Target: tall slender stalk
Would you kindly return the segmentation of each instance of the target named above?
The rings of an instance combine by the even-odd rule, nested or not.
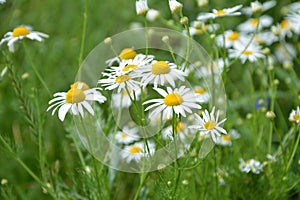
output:
[[[83,26],[82,30],[81,43],[79,56],[78,65],[79,67],[82,63],[83,59],[83,54],[85,45],[86,33],[87,27],[88,11],[88,0],[85,0],[85,9],[83,15]]]

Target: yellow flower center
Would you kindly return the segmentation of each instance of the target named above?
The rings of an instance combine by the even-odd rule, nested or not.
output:
[[[126,49],[123,49],[119,55],[120,58],[123,59],[133,59],[136,55],[136,51],[132,50],[134,49],[128,48],[124,48]]]
[[[70,84],[70,88],[75,88],[80,89],[84,91],[90,89],[88,85],[84,82],[76,81],[78,82],[76,82],[71,85]],[[79,87],[81,88],[78,88]]]
[[[231,136],[229,135],[224,135],[221,137],[223,141],[225,141],[230,142],[231,140]]]
[[[132,154],[140,153],[142,150],[142,148],[137,146],[134,146],[130,148],[129,153]]]
[[[183,100],[180,94],[176,93],[171,93],[167,95],[164,99],[164,104],[168,106],[176,106],[180,105],[183,101]]]
[[[217,10],[219,11],[215,12],[215,16],[220,16],[228,13],[224,10]]]
[[[128,137],[129,136],[125,133],[122,133],[121,136],[122,139],[124,139]]]
[[[228,36],[228,40],[233,41],[240,39],[239,38],[239,33],[237,32],[233,32]]]
[[[204,124],[204,128],[207,130],[211,130],[215,128],[216,124],[216,122],[214,121],[209,121]]]
[[[300,116],[298,115],[294,115],[293,117],[294,121],[300,121]]]
[[[195,93],[200,94],[204,94],[206,92],[205,89],[201,88],[196,88],[194,91]]]
[[[184,131],[185,130],[185,126],[184,123],[180,122],[179,121],[176,127],[176,131],[179,132]]]
[[[252,51],[248,51],[246,50],[242,52],[243,55],[248,56],[252,55],[254,53]]]
[[[115,81],[118,83],[122,83],[128,81],[131,77],[130,76],[125,74],[126,75],[122,75],[115,78],[117,79]]]
[[[125,66],[122,70],[122,71],[126,72],[131,70],[135,70],[137,67],[137,65],[129,64]]]
[[[169,64],[164,61],[158,61],[152,65],[152,74],[157,75],[163,74],[167,74],[169,73],[171,69],[169,65]]]
[[[14,29],[12,35],[14,37],[25,36],[29,34],[31,32],[25,27],[18,27]]]
[[[257,26],[259,22],[258,18],[254,18],[250,20],[250,24],[254,26]]]
[[[288,28],[289,26],[289,21],[285,19],[286,20],[282,20],[280,24],[281,28],[284,29]]]
[[[66,102],[69,103],[78,103],[84,101],[86,96],[85,95],[83,90],[75,88],[72,88],[67,92],[66,97]]]

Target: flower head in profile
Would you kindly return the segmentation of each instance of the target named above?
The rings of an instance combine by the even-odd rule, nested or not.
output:
[[[147,146],[142,142],[138,142],[131,145],[125,147],[121,152],[121,157],[128,163],[130,163],[132,161],[139,162],[142,158],[146,158],[149,157],[154,154],[155,150],[155,143],[151,142],[148,142],[149,152],[148,151]]]
[[[227,131],[220,126],[226,121],[226,118],[220,121],[219,120],[219,112],[218,110],[215,116],[215,107],[213,107],[211,112],[209,114],[208,110],[206,110],[202,113],[202,117],[201,117],[197,114],[195,114],[196,118],[197,125],[188,126],[190,127],[188,128],[200,130],[201,132],[205,132],[206,134],[210,134],[211,137],[216,144],[217,140],[217,137],[220,137],[222,132],[222,134],[227,134]]]
[[[298,123],[300,122],[300,107],[298,106],[295,110],[293,109],[290,114],[289,117],[289,121],[293,122]]]
[[[146,87],[149,83],[153,83],[155,88],[159,85],[165,86],[165,82],[168,82],[171,86],[175,87],[175,80],[179,79],[184,82],[184,76],[186,76],[186,74],[182,71],[178,69],[175,68],[177,68],[176,64],[167,62],[168,61],[157,61],[153,60],[151,64],[137,70],[137,77],[141,77],[141,82],[144,87]]]
[[[147,0],[136,0],[136,11],[137,15],[142,15],[146,14],[149,9],[148,5]]]
[[[39,42],[43,41],[44,38],[48,38],[49,37],[47,34],[35,31],[33,31],[31,27],[24,25],[14,28],[12,32],[7,32],[4,36],[4,38],[0,41],[0,45],[2,45],[6,41],[10,52],[14,52],[14,43],[18,41],[18,40],[22,40],[26,38],[33,40],[39,41]]]
[[[124,48],[119,54],[118,56],[111,58],[107,60],[106,59],[106,64],[109,66],[114,66],[112,65],[116,62],[118,63],[122,60],[134,59],[137,54],[137,53],[134,49],[130,48]]]
[[[172,14],[173,14],[181,10],[183,6],[182,6],[181,2],[180,4],[177,0],[169,0],[169,7],[170,9]]]
[[[85,109],[92,115],[94,115],[94,111],[91,105],[91,102],[95,101],[99,103],[103,103],[107,99],[99,92],[100,88],[89,88],[89,87],[86,83],[82,82],[74,82],[76,83],[72,84],[68,92],[59,92],[54,94],[54,99],[50,100],[48,104],[53,104],[48,107],[47,111],[53,109],[52,114],[53,116],[56,111],[58,108],[58,114],[60,121],[64,121],[66,115],[69,110],[71,114],[76,115],[80,114],[83,118],[84,116],[84,109]]]
[[[238,5],[231,8],[226,8],[219,10],[213,9],[211,13],[200,13],[197,18],[197,20],[201,20],[214,19],[219,17],[230,16],[236,16],[241,15],[241,12],[235,12],[238,11],[241,7],[242,9],[242,5]]]
[[[242,159],[240,159],[239,170],[240,168],[241,172],[243,172],[247,173],[251,172],[255,174],[258,174],[263,171],[263,165],[258,161],[254,159],[250,159],[246,161],[245,161]]]
[[[160,88],[154,88],[160,95],[164,97],[165,98],[159,99],[152,99],[145,102],[142,104],[153,104],[148,106],[145,110],[146,111],[151,110],[149,109],[155,108],[154,110],[150,112],[149,117],[150,118],[154,118],[158,116],[158,117],[162,114],[163,119],[170,119],[173,115],[173,110],[176,115],[181,115],[182,117],[186,117],[186,112],[188,113],[192,113],[192,109],[201,109],[201,106],[197,103],[199,103],[199,99],[195,96],[194,92],[188,88],[184,87],[186,86],[180,86],[182,87],[173,89],[169,87],[167,87],[167,91],[164,90]]]
[[[276,5],[276,1],[272,0],[271,1],[267,1],[262,3],[258,1],[251,2],[251,5],[248,7],[243,8],[242,11],[244,14],[248,15],[252,15],[252,14],[264,12],[270,9]]]

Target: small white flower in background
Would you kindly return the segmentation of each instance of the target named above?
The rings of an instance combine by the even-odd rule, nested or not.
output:
[[[300,2],[298,1],[299,2],[294,2],[288,5],[287,6],[287,7],[290,13],[291,12],[296,12],[300,10]]]
[[[6,0],[0,0],[0,4],[2,4],[6,2]]]
[[[244,22],[238,25],[237,30],[239,30],[241,32],[245,32],[249,33],[257,31],[255,30],[259,31],[263,28],[265,28],[271,26],[273,22],[273,18],[267,15],[264,15],[259,18],[252,18],[248,19]]]
[[[142,158],[146,158],[152,156],[155,152],[155,144],[152,142],[148,142],[149,152],[148,151],[147,146],[142,142],[138,142],[131,145],[125,147],[121,152],[121,157],[128,163],[130,163],[132,161],[139,162]]]
[[[169,0],[169,7],[170,9],[172,14],[173,14],[181,10],[183,6],[182,4],[175,0]]]
[[[221,135],[221,137],[218,137],[216,143],[217,145],[226,146],[231,146],[232,144],[232,140],[234,140],[240,138],[240,136],[236,130],[234,129],[233,129],[229,131],[227,135]]]
[[[194,92],[197,98],[199,98],[199,102],[204,103],[208,103],[209,99],[210,99],[210,95],[207,90],[202,87],[195,87],[194,90]]]
[[[283,20],[280,23],[275,25],[271,27],[272,32],[276,35],[280,36],[282,38],[288,37],[292,37],[293,35],[294,30],[295,32],[295,27],[294,27],[292,22],[291,22],[289,18],[288,20],[287,18]]]
[[[293,31],[297,34],[299,35],[300,33],[300,7],[298,11],[299,12],[294,12],[289,14],[286,18],[291,24],[292,28],[293,26]]]
[[[215,23],[210,24],[206,24],[202,22],[198,21],[194,21],[191,23],[191,27],[189,27],[189,31],[191,36],[195,35],[199,35],[204,33],[206,32],[210,33],[219,29],[220,27],[220,25]],[[186,30],[183,30],[183,33],[186,34]]]
[[[149,9],[148,7],[147,0],[137,0],[136,3],[136,11],[137,15],[142,15],[146,14]]]
[[[219,17],[230,16],[236,16],[241,15],[241,12],[235,12],[238,11],[241,7],[242,9],[242,5],[238,5],[231,8],[227,8],[219,10],[214,9],[213,8],[212,13],[200,13],[197,18],[197,20],[201,20],[214,19]]]
[[[284,45],[280,43],[275,46],[275,50],[274,53],[277,59],[280,63],[290,62],[293,61],[294,57],[296,57],[297,53],[296,49],[293,45],[289,43],[285,43]]]
[[[226,118],[220,121],[219,120],[219,109],[216,114],[215,116],[215,107],[213,107],[211,112],[209,114],[208,110],[206,110],[202,113],[202,117],[201,118],[198,114],[194,114],[196,115],[196,125],[189,126],[189,128],[194,129],[196,129],[205,132],[206,134],[210,134],[211,137],[216,144],[217,141],[217,137],[220,137],[222,132],[222,134],[227,134],[227,131],[220,126],[226,121]]]
[[[240,159],[239,169],[243,172],[247,173],[251,172],[255,174],[258,174],[263,171],[263,165],[258,161],[254,159],[252,159],[245,161],[242,159]]]
[[[150,9],[150,11],[149,9],[146,15],[146,19],[151,22],[155,21],[158,17],[159,17],[160,13],[159,11],[154,9]]]
[[[112,66],[115,62],[119,63],[121,60],[134,59],[137,54],[135,50],[131,48],[124,48],[120,53],[119,55],[110,59],[106,60],[106,64],[109,66]]]
[[[192,109],[201,109],[201,106],[197,103],[199,103],[199,99],[196,96],[193,91],[188,88],[184,87],[186,86],[180,86],[182,87],[173,89],[169,87],[167,87],[167,91],[164,90],[160,88],[154,88],[160,95],[164,97],[163,99],[152,99],[145,102],[142,104],[153,104],[148,106],[145,110],[146,111],[151,110],[149,109],[155,108],[154,110],[150,112],[149,117],[150,119],[162,115],[163,119],[171,119],[174,111],[177,115],[181,115],[182,117],[186,117],[186,112],[188,113],[192,113]]]
[[[248,60],[250,62],[256,62],[258,59],[266,57],[262,54],[261,50],[261,46],[257,44],[252,42],[248,47],[246,43],[239,43],[235,45],[234,45],[233,49],[229,49],[228,51],[229,55],[229,58],[239,58],[243,64]]]
[[[251,6],[250,7],[246,7],[242,9],[242,12],[247,15],[250,15],[261,12],[264,12],[270,9],[276,5],[276,1],[269,1],[262,3],[258,2],[260,1],[254,1],[256,2],[251,2]]]
[[[267,159],[268,159],[272,162],[276,162],[277,160],[275,155],[268,154],[266,155]]]
[[[245,42],[250,40],[248,36],[246,36],[243,32],[239,32],[230,30],[228,30],[224,32],[224,36],[223,34],[217,36],[216,39],[217,42],[220,47],[224,47],[224,37],[225,39],[225,47],[227,48],[232,47],[235,43],[240,42]]]
[[[228,173],[225,171],[218,168],[216,173],[215,176],[216,176],[218,180],[220,185],[225,185],[226,183],[224,177],[228,177]]]
[[[181,141],[185,142],[186,137],[189,135],[189,129],[187,127],[185,122],[180,121],[180,122],[177,123],[175,127],[175,134]],[[162,130],[162,135],[163,139],[169,140],[172,141],[174,140],[173,135],[172,125],[169,126]]]
[[[269,46],[269,45],[273,44],[273,43],[278,41],[279,39],[273,32],[269,31],[264,31],[266,32],[257,32],[259,33],[255,34],[254,39],[258,44],[265,44]]]
[[[53,104],[48,107],[47,111],[53,109],[52,114],[53,116],[56,111],[59,107],[58,113],[59,119],[63,122],[68,111],[73,115],[78,115],[80,114],[83,118],[84,116],[84,108],[92,115],[94,115],[94,111],[91,105],[91,102],[95,101],[99,103],[103,103],[107,99],[99,92],[100,88],[89,88],[89,87],[86,83],[82,82],[74,82],[76,83],[72,84],[70,90],[67,92],[59,92],[54,94],[54,99],[50,100],[48,104]]]
[[[208,5],[208,0],[197,0],[198,6],[199,7],[203,7],[207,5]]]
[[[22,40],[26,38],[37,41],[42,42],[44,38],[48,38],[49,37],[47,34],[35,31],[33,31],[31,27],[24,25],[22,25],[18,27],[12,30],[14,31],[11,32],[7,32],[4,36],[4,38],[0,41],[0,45],[2,45],[6,41],[10,52],[14,52],[14,43],[18,41],[18,40]]]
[[[196,74],[200,77],[199,78],[210,76],[211,76],[213,72],[214,74],[219,75],[222,73],[225,66],[226,65],[228,65],[228,60],[226,57],[225,61],[221,58],[219,59],[214,61],[210,64],[206,65],[208,66],[203,66],[199,68],[200,73],[198,73]],[[217,79],[217,76],[216,77]]]
[[[137,133],[139,132],[139,128],[138,127],[130,128],[128,126],[124,126],[122,129],[122,131],[118,131],[115,137],[116,137],[117,142],[121,144],[129,144],[140,139],[140,138]]]
[[[132,99],[135,100],[139,100],[139,98],[141,93],[141,89],[139,88],[136,90],[131,90],[129,89],[128,91],[124,89],[119,93],[113,93],[112,96],[112,103],[113,107],[118,108],[122,107],[123,108],[129,108],[132,104]],[[129,90],[129,94],[128,92]]]
[[[168,61],[158,61],[154,60],[151,64],[137,70],[136,71],[136,75],[137,77],[141,77],[141,83],[145,88],[149,83],[153,83],[155,88],[159,85],[165,86],[165,82],[166,82],[170,84],[171,86],[175,87],[175,80],[180,79],[181,81],[185,81],[184,77],[187,74],[177,68],[176,64],[167,62]]]
[[[295,111],[294,109],[293,109],[290,114],[289,117],[289,121],[299,123],[300,121],[300,107],[298,106]]]

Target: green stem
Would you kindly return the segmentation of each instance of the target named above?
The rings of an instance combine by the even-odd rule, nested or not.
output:
[[[138,198],[143,185],[147,177],[148,173],[142,173],[140,177],[140,182],[138,187],[134,196],[134,199],[132,200],[137,200]]]
[[[72,132],[71,134],[73,142],[74,142],[75,148],[79,157],[81,164],[83,167],[84,169],[86,166],[86,164],[84,160],[83,155],[80,149],[76,138],[74,134],[76,133]]]
[[[85,0],[85,9],[83,15],[83,27],[82,31],[81,44],[79,56],[79,59],[78,61],[79,67],[82,63],[83,59],[83,55],[85,44],[86,33],[87,27],[88,10],[88,0]]]
[[[300,134],[298,126],[297,127],[296,129],[295,127],[295,135],[297,135],[297,138],[295,143],[294,146],[292,153],[289,159],[288,163],[286,167],[285,173],[288,171],[292,163],[294,157],[297,150],[300,138]]]
[[[30,63],[30,65],[32,69],[36,75],[37,77],[44,87],[49,95],[50,96],[52,96],[50,91],[47,85],[42,77],[38,71],[36,67],[28,50],[24,41],[22,42],[23,46],[26,56],[28,59]]]

